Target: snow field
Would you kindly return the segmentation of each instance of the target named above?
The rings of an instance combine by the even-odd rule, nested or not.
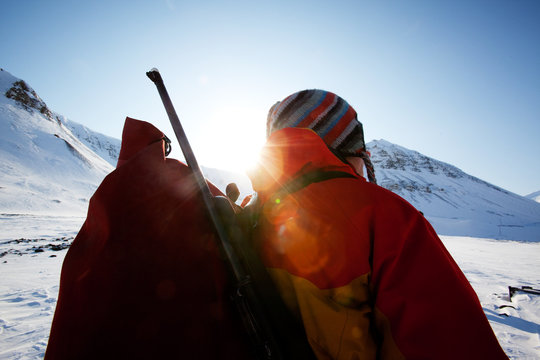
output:
[[[73,216],[69,217],[61,216],[21,215],[0,214],[0,359],[43,359],[59,290],[59,277],[66,250],[52,251],[50,245],[62,245],[74,237],[84,221],[84,217]]]
[[[4,275],[0,283],[0,359],[43,359],[45,352],[49,333],[54,312],[59,288],[58,284],[62,261],[66,251],[62,251],[62,256],[50,258],[51,253],[47,252],[23,256],[11,255],[0,258],[0,272]]]
[[[522,293],[515,293],[510,302],[508,286],[531,286],[539,289],[540,281],[540,244],[465,237],[441,236],[441,239],[460,267],[476,292],[488,319],[501,345],[509,357],[513,359],[540,359],[540,296]]]

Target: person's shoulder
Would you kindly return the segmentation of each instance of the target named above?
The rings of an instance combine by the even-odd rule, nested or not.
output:
[[[369,197],[373,204],[374,208],[383,209],[387,212],[390,210],[398,211],[402,213],[406,213],[415,214],[419,213],[420,211],[414,207],[411,203],[399,195],[379,185],[367,182],[362,185],[364,188],[364,192],[369,195]]]

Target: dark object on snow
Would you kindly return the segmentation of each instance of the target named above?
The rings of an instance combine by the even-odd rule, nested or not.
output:
[[[539,289],[535,289],[530,286],[526,286],[516,287],[509,286],[509,296],[510,300],[511,300],[515,293],[518,292],[522,292],[535,295],[540,295],[540,291]]]

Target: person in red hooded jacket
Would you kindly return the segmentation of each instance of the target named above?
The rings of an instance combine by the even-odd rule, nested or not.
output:
[[[304,90],[291,95],[271,107],[267,122],[267,142],[262,150],[258,166],[250,175],[258,199],[255,206],[259,215],[253,237],[253,243],[287,307],[303,324],[307,338],[318,359],[506,359],[473,289],[428,222],[419,211],[399,196],[377,185],[374,170],[364,143],[363,129],[352,106],[335,94],[321,90]],[[364,178],[364,167],[369,181]]]

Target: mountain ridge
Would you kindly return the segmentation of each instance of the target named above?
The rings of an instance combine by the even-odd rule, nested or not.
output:
[[[525,238],[531,241],[540,241],[540,207],[533,201],[468,174],[450,164],[426,156],[418,152],[385,141],[376,140],[366,144],[371,153],[379,185],[398,194],[424,213],[439,233],[447,235],[456,235],[516,239]]]
[[[23,80],[17,78],[3,69],[0,73],[0,135],[0,157],[3,161],[0,165],[0,211],[6,213],[47,213],[82,214],[86,211],[88,200],[103,177],[114,169],[112,165],[93,151],[71,131],[64,117],[52,111],[31,87]]]
[[[2,70],[0,74],[0,156],[3,160],[0,166],[0,213],[61,212],[84,214],[88,205],[88,200],[102,180],[115,167],[120,148],[120,140],[105,136],[52,111],[27,83]],[[381,139],[372,141],[366,145],[371,153],[379,185],[398,194],[422,212],[440,234],[485,237],[510,240],[540,241],[540,204],[468,174],[453,165],[431,158],[420,153]],[[207,178],[224,191],[226,184],[237,181],[243,196],[252,192],[249,180],[246,175],[202,166]]]

